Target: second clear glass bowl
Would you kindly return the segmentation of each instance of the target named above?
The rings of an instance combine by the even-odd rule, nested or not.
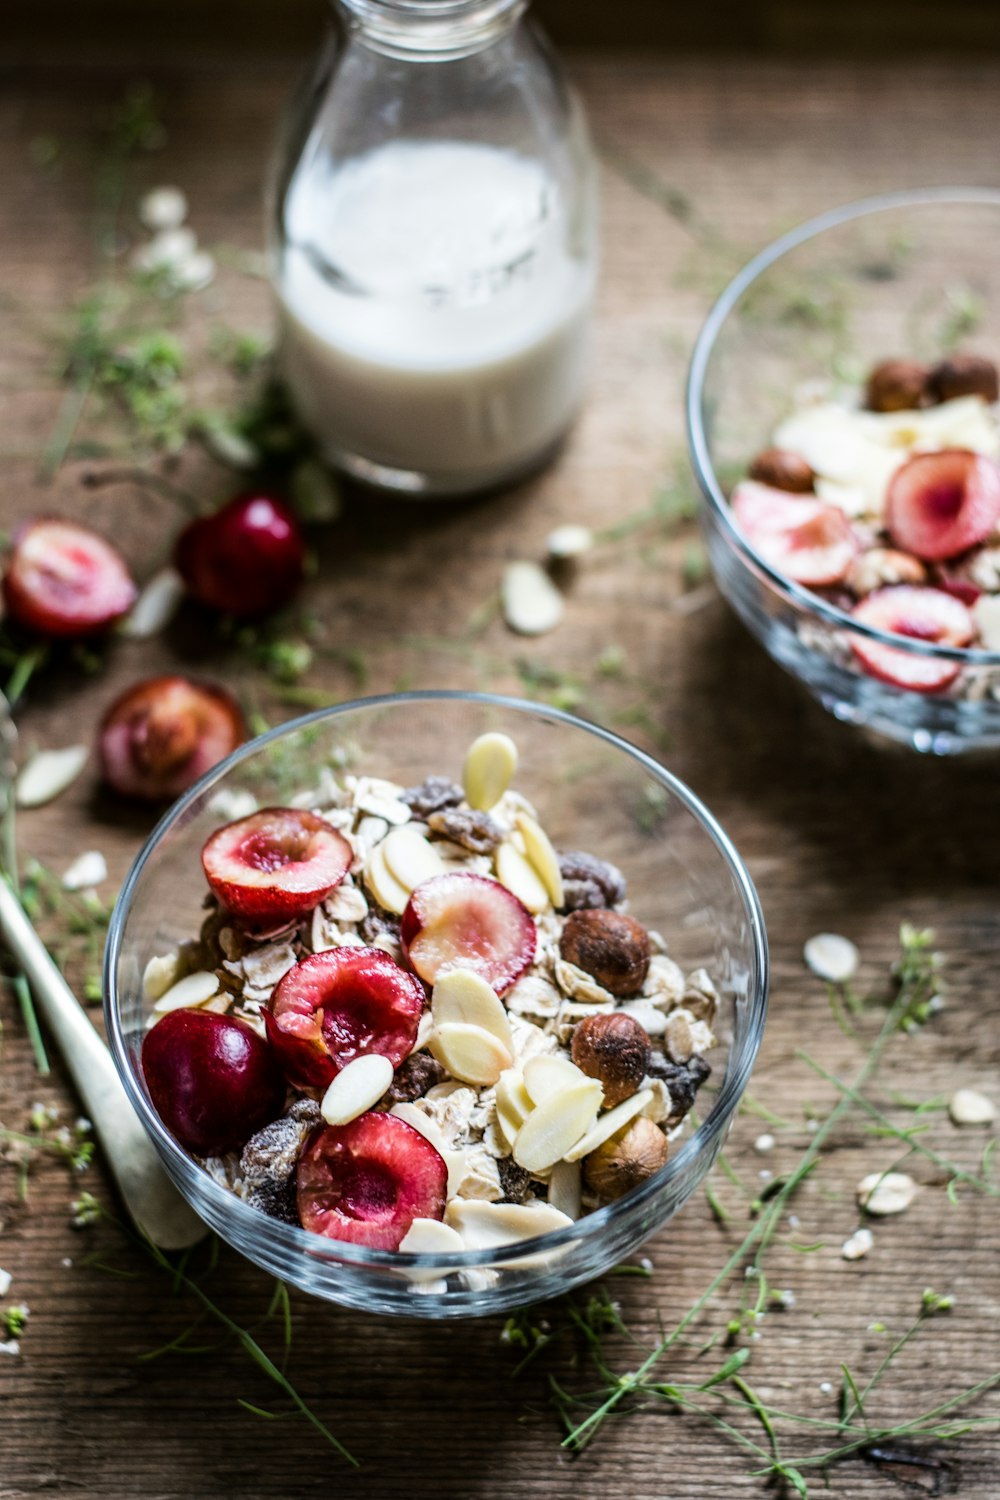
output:
[[[249,743],[212,771],[168,812],[141,851],[122,889],[111,924],[105,967],[105,1010],[113,1053],[129,1096],[178,1188],[212,1228],[250,1259],[291,1284],[332,1301],[380,1312],[439,1319],[493,1313],[552,1296],[611,1268],[668,1221],[704,1177],[723,1144],[759,1048],[766,1010],[767,948],[761,909],[747,871],[722,829],[686,787],[645,754],[606,731],[553,710],[515,700],[460,693],[413,693],[346,704],[296,721]],[[325,1238],[267,1217],[223,1188],[170,1136],[152,1107],[138,1060],[151,1005],[141,990],[146,961],[198,932],[203,916],[200,851],[209,834],[229,817],[220,810],[219,793],[250,792],[261,805],[281,803],[317,782],[323,768],[348,766],[410,786],[433,774],[457,775],[466,745],[488,729],[510,733],[521,751],[516,787],[534,803],[556,847],[588,850],[619,865],[628,879],[631,911],[667,938],[671,954],[684,968],[708,967],[721,993],[711,1077],[698,1096],[701,1122],[687,1131],[662,1170],[633,1192],[564,1229],[505,1249],[418,1256],[382,1251]]]
[[[868,727],[921,751],[940,754],[1000,745],[1000,652],[940,646],[887,633],[853,621],[849,614],[778,572],[759,556],[734,523],[727,495],[790,409],[804,383],[834,379],[856,380],[886,357],[938,358],[956,345],[1000,357],[1000,192],[974,188],[944,188],[888,195],[852,204],[815,218],[769,245],[740,272],[713,307],[694,348],[688,390],[688,430],[692,460],[704,497],[702,517],[715,577],[728,601],[766,650],[840,720]],[[928,695],[882,682],[862,671],[851,650],[851,638],[886,644],[916,658],[956,664],[960,671],[947,691]]]

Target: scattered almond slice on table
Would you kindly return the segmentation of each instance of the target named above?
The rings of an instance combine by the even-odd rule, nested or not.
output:
[[[546,571],[538,563],[527,561],[509,563],[504,572],[501,585],[501,601],[504,618],[509,628],[519,634],[535,636],[548,633],[562,621],[565,601]]]
[[[961,1088],[954,1093],[948,1105],[949,1116],[955,1125],[978,1125],[992,1123],[997,1117],[997,1108],[989,1098],[976,1090],[969,1088]]]
[[[804,956],[807,965],[814,974],[830,983],[845,984],[856,974],[859,962],[858,949],[850,940],[838,934],[822,933],[809,939],[804,946]]]
[[[917,1184],[906,1173],[890,1172],[869,1174],[858,1184],[857,1197],[859,1205],[872,1215],[883,1217],[898,1214],[905,1211],[912,1203],[918,1191]]]
[[[17,778],[15,797],[17,806],[26,809],[44,805],[62,794],[80,775],[89,756],[89,748],[84,745],[76,745],[57,750],[37,751],[23,766]]]

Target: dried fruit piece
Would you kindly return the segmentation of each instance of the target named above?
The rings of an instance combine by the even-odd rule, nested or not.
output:
[[[903,1212],[910,1206],[918,1190],[917,1185],[907,1173],[890,1172],[872,1173],[863,1178],[857,1188],[857,1198],[859,1205],[872,1215],[887,1216]]]
[[[447,1169],[444,1159],[431,1143],[409,1124],[392,1114],[367,1113],[345,1126],[318,1129],[305,1144],[297,1168],[297,1202],[304,1228],[324,1236],[386,1250],[396,1250],[415,1219],[441,1219],[444,1213]]]
[[[641,1116],[632,1122],[619,1138],[611,1138],[585,1158],[583,1168],[584,1178],[589,1187],[603,1199],[616,1199],[638,1186],[662,1168],[668,1157],[668,1143],[665,1134],[653,1121]]]
[[[390,1105],[409,1102],[425,1095],[427,1091],[445,1078],[445,1070],[438,1061],[423,1051],[415,1052],[402,1063],[396,1071],[386,1096]]]
[[[304,576],[305,547],[297,518],[287,505],[276,497],[256,492],[235,497],[213,515],[192,521],[179,536],[175,553],[175,563],[192,597],[207,606],[242,618],[270,612],[284,605],[298,589]]]
[[[775,489],[788,492],[807,494],[814,490],[816,476],[810,464],[799,454],[784,448],[770,447],[753,460],[748,471],[750,479]]]
[[[322,1101],[321,1110],[323,1118],[328,1125],[344,1125],[370,1109],[379,1102],[391,1084],[394,1071],[392,1061],[377,1052],[356,1057],[338,1073],[328,1087]]]
[[[276,987],[264,1015],[268,1036],[288,1080],[298,1087],[326,1087],[347,1064],[363,1054],[379,1053],[396,1067],[414,1048],[425,996],[419,982],[381,950],[348,946],[309,956],[287,972]]]
[[[502,842],[496,851],[495,864],[498,879],[505,888],[513,893],[529,912],[539,914],[549,906],[549,897],[545,885],[527,858],[509,841]]]
[[[458,807],[463,797],[462,788],[448,778],[441,776],[431,776],[419,785],[408,789],[401,794],[401,799],[411,810],[415,816],[424,819],[429,819],[429,815],[449,808]]]
[[[279,1114],[285,1100],[285,1083],[269,1047],[248,1025],[232,1017],[182,1008],[167,1014],[147,1034],[142,1045],[141,1066],[153,1106],[166,1126],[183,1147],[202,1156],[221,1155],[238,1148],[263,1126]]]
[[[451,808],[429,814],[428,825],[432,831],[474,854],[490,856],[503,840],[504,834],[499,825],[486,813],[466,809]]]
[[[559,910],[566,912],[575,910],[617,906],[626,896],[626,883],[621,871],[615,865],[583,851],[568,851],[560,855],[559,864],[563,885],[563,901]]]
[[[105,714],[100,730],[99,749],[103,779],[116,791],[125,796],[157,801],[176,797],[243,742],[246,732],[242,710],[226,690],[177,675],[153,678],[137,683],[114,701]]]
[[[517,747],[509,736],[495,731],[479,736],[468,749],[463,768],[463,784],[465,797],[470,807],[479,811],[488,811],[498,803],[510,784],[518,765]]]
[[[1000,520],[1000,467],[990,458],[960,448],[913,455],[894,472],[887,490],[884,516],[886,528],[898,547],[927,561],[942,561],[958,555],[989,537]]]
[[[443,974],[435,984],[432,995],[432,1014],[434,1025],[438,1027],[451,1023],[463,1023],[483,1028],[501,1041],[509,1051],[512,1046],[511,1028],[506,1010],[489,984],[478,974],[471,970],[454,969]]]
[[[651,953],[649,934],[634,917],[606,909],[589,909],[570,913],[560,936],[560,953],[564,960],[592,976],[602,988],[619,999],[639,994],[646,977]]]
[[[530,1194],[531,1176],[513,1160],[512,1156],[498,1157],[497,1165],[504,1201],[516,1204],[523,1204]]]
[[[511,1067],[513,1062],[511,1050],[493,1033],[480,1026],[459,1022],[450,1022],[433,1028],[427,1047],[455,1079],[479,1086],[491,1086],[497,1082],[502,1072]]]
[[[881,362],[870,372],[866,388],[866,405],[871,411],[888,412],[920,409],[930,405],[935,398],[932,388],[930,366],[918,361],[909,359],[890,359]]]
[[[975,636],[975,625],[969,610],[958,600],[938,589],[898,586],[876,592],[858,604],[852,613],[854,619],[879,629],[921,641],[961,647],[969,644]],[[957,663],[904,651],[853,635],[849,640],[852,650],[870,675],[895,686],[926,693],[942,691],[954,681],[961,669]]]
[[[601,1104],[602,1092],[598,1082],[588,1080],[559,1092],[534,1108],[519,1131],[514,1142],[513,1155],[516,1163],[529,1172],[544,1171],[566,1156],[567,1151],[591,1129]]]
[[[262,927],[305,914],[331,893],[349,869],[354,856],[349,844],[328,822],[309,811],[287,808],[268,808],[222,827],[208,839],[202,852],[203,867],[210,887],[223,905],[246,922]]]
[[[649,1075],[665,1083],[669,1094],[671,1107],[669,1115],[664,1123],[666,1129],[672,1129],[684,1119],[694,1105],[698,1090],[711,1074],[711,1068],[704,1058],[696,1054],[690,1057],[686,1063],[674,1063],[661,1054],[653,1054],[649,1066]]]
[[[939,362],[930,373],[930,384],[936,400],[943,403],[965,396],[978,396],[989,403],[995,403],[1000,393],[997,364],[990,359],[970,354],[956,354]]]
[[[523,839],[528,860],[541,881],[553,906],[558,909],[563,905],[564,895],[562,876],[558,856],[546,833],[537,821],[529,814],[522,812],[517,815],[516,825]]]
[[[59,518],[43,517],[28,521],[15,532],[12,550],[5,567],[2,589],[7,612],[21,627],[43,636],[69,639],[85,637],[105,630],[130,610],[138,594],[123,557],[109,542],[86,526]]]
[[[469,969],[480,975],[499,994],[504,994],[533,961],[537,940],[534,922],[523,904],[496,880],[465,872],[454,872],[425,882],[412,894],[401,923],[401,941],[407,957],[419,976],[432,985],[450,969]]]
[[[858,550],[858,544],[849,520],[838,507],[807,497],[796,497],[753,481],[745,481],[736,487],[731,498],[731,506],[736,520],[747,539],[765,561],[785,576],[809,587],[831,586],[844,578]]]
[[[647,1072],[650,1058],[650,1038],[645,1029],[633,1018],[620,1012],[586,1016],[575,1027],[571,1043],[572,1061],[586,1074],[601,1081],[605,1104],[610,1109],[636,1092]]]

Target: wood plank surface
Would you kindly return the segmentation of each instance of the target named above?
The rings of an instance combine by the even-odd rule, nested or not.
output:
[[[600,548],[579,569],[559,631],[528,643],[483,614],[507,559],[542,555],[548,530],[570,519],[603,529],[686,485],[681,398],[687,355],[711,294],[744,256],[782,228],[829,205],[891,186],[964,181],[1000,185],[1000,64],[845,65],[580,59],[575,68],[603,155],[605,250],[594,377],[583,417],[555,467],[512,492],[454,507],[403,507],[349,494],[345,519],[316,538],[319,565],[305,602],[320,624],[320,647],[304,685],[331,700],[353,694],[360,654],[366,691],[438,686],[555,692],[657,753],[709,803],[746,857],[765,905],[774,964],[772,1013],[752,1092],[790,1122],[766,1159],[753,1149],[764,1122],[741,1115],[727,1153],[745,1182],[794,1165],[834,1096],[795,1055],[804,1039],[831,1069],[853,1077],[864,1053],[833,1024],[824,988],[803,969],[801,944],[816,930],[843,931],[863,950],[862,982],[884,990],[902,922],[933,926],[947,961],[947,1008],[918,1034],[892,1044],[875,1096],[939,1101],[966,1084],[1000,1099],[996,758],[932,761],[870,741],[827,718],[749,639],[708,586],[686,587],[682,570],[695,534],[646,528]],[[274,1389],[231,1340],[209,1353],[140,1358],[177,1337],[192,1315],[163,1276],[105,1225],[75,1231],[68,1206],[84,1185],[113,1204],[99,1164],[79,1179],[54,1160],[33,1168],[23,1203],[13,1163],[0,1164],[0,1262],[14,1277],[8,1298],[32,1309],[19,1358],[0,1355],[0,1500],[44,1493],[162,1500],[331,1494],[379,1499],[714,1500],[773,1493],[745,1451],[664,1405],[609,1424],[578,1459],[562,1450],[546,1375],[585,1391],[595,1380],[569,1336],[517,1378],[499,1319],[444,1327],[371,1318],[294,1295],[291,1373],[303,1395],[362,1463],[355,1474],[299,1419],[269,1424],[235,1404],[274,1405]],[[854,1184],[901,1155],[900,1143],[872,1137],[855,1114],[795,1201],[800,1240],[823,1248],[797,1255],[780,1235],[769,1264],[773,1287],[794,1291],[795,1304],[764,1319],[746,1372],[769,1401],[815,1417],[833,1417],[842,1361],[867,1376],[884,1353],[886,1335],[910,1323],[927,1285],[956,1299],[900,1359],[877,1410],[895,1423],[1000,1368],[1000,1221],[996,1200],[963,1190],[952,1207],[933,1163],[907,1164],[923,1187],[908,1213],[875,1227],[876,1249],[865,1261],[844,1262],[840,1244],[857,1224]],[[121,69],[36,66],[7,77],[0,103],[0,217],[2,526],[38,509],[78,514],[118,537],[139,574],[148,575],[179,519],[173,506],[131,484],[85,489],[92,460],[69,461],[50,487],[37,480],[38,456],[60,409],[50,334],[95,276],[92,228],[102,123],[131,80]],[[136,166],[127,191],[172,180],[184,186],[200,239],[227,250],[217,282],[189,312],[186,333],[208,324],[267,331],[267,289],[234,266],[233,252],[259,249],[262,166],[292,70],[262,61],[212,67],[196,59],[152,71],[167,130],[162,149]],[[162,640],[119,643],[102,673],[42,677],[20,718],[23,743],[55,746],[91,738],[106,703],[132,680],[178,663],[228,680],[274,722],[294,712],[251,659],[186,618]],[[746,1199],[716,1173],[732,1221],[720,1228],[701,1194],[648,1248],[654,1276],[615,1281],[614,1294],[639,1346],[617,1359],[624,1372],[708,1284],[747,1225]],[[60,871],[85,848],[107,854],[112,895],[151,821],[99,790],[93,766],[58,802],[21,818],[20,851]],[[971,1500],[1000,1496],[1000,1437],[974,1430],[941,1456],[947,1469],[896,1471],[859,1459],[832,1471],[829,1491],[840,1500],[873,1500],[905,1493],[899,1476]],[[20,1130],[35,1100],[76,1113],[62,1071],[38,1080],[10,990],[1,995],[0,1120]],[[213,1287],[230,1315],[253,1325],[270,1295],[265,1277],[229,1253]],[[926,1143],[974,1171],[986,1134],[954,1127],[940,1109],[928,1113]],[[225,493],[225,475],[192,450],[176,475],[199,494]],[[726,1324],[732,1289],[696,1327],[700,1342]],[[722,230],[727,249],[709,256],[699,226]],[[81,983],[88,963],[76,947],[69,971]],[[810,1451],[809,1430],[788,1451]]]

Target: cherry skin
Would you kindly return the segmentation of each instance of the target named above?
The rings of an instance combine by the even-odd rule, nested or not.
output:
[[[141,1056],[142,1069],[154,1108],[170,1132],[184,1148],[200,1156],[222,1155],[240,1148],[253,1134],[281,1114],[286,1094],[285,1083],[267,1043],[242,1021],[208,1011],[183,1009],[167,1013],[145,1036]]]
[[[85,525],[55,517],[41,517],[30,520],[17,530],[3,576],[3,599],[9,616],[25,629],[47,638],[76,639],[104,632],[130,609],[138,593],[122,556],[112,544]]]
[[[264,493],[252,492],[235,497],[213,515],[192,521],[181,533],[175,549],[175,563],[192,598],[207,606],[238,617],[251,617],[272,612],[287,603],[298,589],[304,576],[305,550],[298,518],[282,500]]]
[[[100,730],[99,749],[104,781],[121,795],[155,801],[176,797],[244,740],[246,733],[242,710],[227,691],[211,684],[194,682],[179,675],[142,680],[124,693],[107,710]]]

